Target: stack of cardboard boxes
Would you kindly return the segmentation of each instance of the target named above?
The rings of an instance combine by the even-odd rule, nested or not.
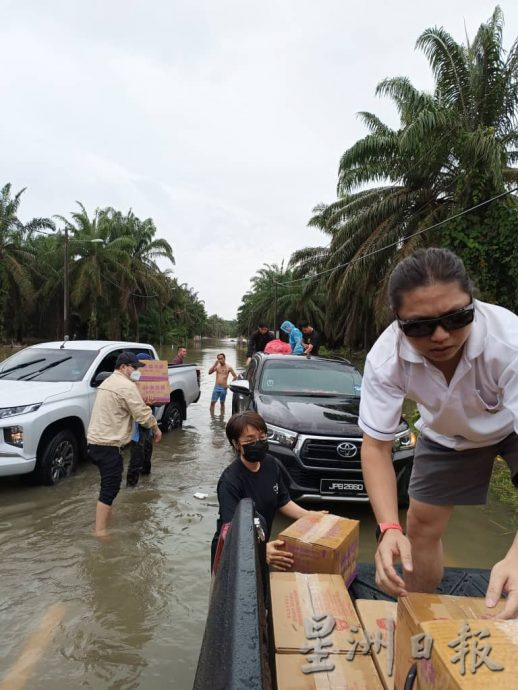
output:
[[[386,601],[364,600],[352,601],[346,587],[356,575],[360,523],[335,516],[314,513],[299,520],[278,536],[287,543],[285,548],[295,555],[292,572],[275,572],[270,575],[271,600],[278,690],[404,690],[410,668],[416,663],[418,673],[411,690],[479,690],[493,688],[510,690],[518,685],[518,621],[508,622],[488,619],[503,610],[503,601],[494,609],[488,611],[482,598],[421,594],[412,594],[399,600],[398,604]],[[434,641],[427,659],[423,657],[426,633]],[[465,674],[460,673],[461,651],[465,659]],[[472,662],[480,664],[473,674],[471,670]],[[485,653],[491,663],[479,659]],[[482,646],[488,643],[493,647],[491,651]],[[329,656],[321,656],[318,651],[329,652]],[[463,647],[452,644],[459,639]]]

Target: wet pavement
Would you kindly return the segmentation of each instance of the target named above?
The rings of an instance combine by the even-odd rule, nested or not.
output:
[[[210,581],[210,546],[217,514],[216,484],[220,473],[233,458],[224,433],[225,421],[231,414],[229,397],[225,417],[208,415],[213,379],[207,372],[221,350],[235,369],[243,367],[245,350],[237,350],[235,342],[204,342],[202,349],[189,348],[188,360],[202,365],[202,394],[198,403],[188,408],[188,419],[182,429],[166,435],[154,450],[152,475],[142,478],[136,490],[123,488],[116,500],[109,542],[102,542],[91,535],[98,488],[98,471],[84,462],[72,478],[55,487],[29,487],[14,479],[0,479],[0,690],[68,690],[79,687],[100,690],[160,689],[168,687],[191,689],[207,612]],[[489,567],[503,556],[513,537],[508,513],[501,505],[456,509],[445,540],[445,554],[449,566]],[[327,506],[332,512],[361,520],[361,560],[371,560],[374,550],[374,522],[369,507],[334,503]],[[196,491],[208,494],[207,500],[193,498]],[[171,358],[171,350],[162,352],[163,358]],[[284,523],[278,520],[273,530],[280,529]]]

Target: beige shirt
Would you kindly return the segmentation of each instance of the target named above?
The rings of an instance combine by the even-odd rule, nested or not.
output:
[[[139,390],[135,383],[130,380],[117,370],[98,387],[87,435],[87,441],[91,444],[121,447],[130,442],[134,420],[146,428],[151,428],[157,425],[157,421],[153,415],[149,406],[144,403]]]

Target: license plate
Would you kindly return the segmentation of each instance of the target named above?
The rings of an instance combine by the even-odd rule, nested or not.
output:
[[[357,481],[338,480],[326,479],[321,479],[320,484],[320,493],[328,495],[350,496],[354,496],[364,492],[364,483]]]

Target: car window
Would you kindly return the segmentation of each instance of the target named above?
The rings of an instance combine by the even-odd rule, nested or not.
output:
[[[270,361],[265,364],[261,377],[260,388],[261,393],[303,395],[343,395],[351,397],[359,397],[361,386],[361,375],[353,368],[341,363],[309,360],[305,358],[299,362],[293,361]]]
[[[122,352],[122,349],[118,349],[109,353],[109,354],[105,356],[101,362],[97,367],[92,377],[90,384],[93,386],[99,385],[100,381],[96,380],[97,376],[102,373],[113,373],[118,355]]]
[[[27,348],[17,353],[0,364],[0,380],[14,380],[44,382],[69,382],[81,380],[97,355],[96,351],[89,350],[61,349]]]

